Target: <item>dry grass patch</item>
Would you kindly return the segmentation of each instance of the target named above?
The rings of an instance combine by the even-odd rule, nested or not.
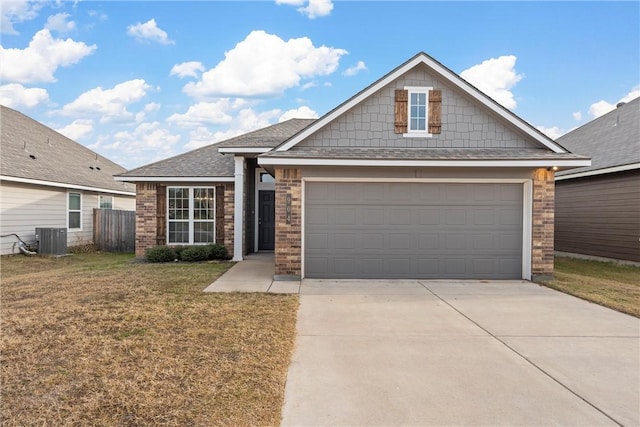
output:
[[[554,280],[541,283],[547,286],[592,302],[635,316],[640,318],[640,267],[604,262],[578,259],[566,257],[556,257],[555,264]]]
[[[204,294],[201,290],[228,268],[229,264],[209,263],[185,264],[143,264],[130,262],[132,256],[105,254],[80,254],[60,259],[15,257],[2,258],[1,367],[2,391],[1,420],[5,426],[124,425],[170,425],[193,426],[228,425],[279,425],[286,373],[293,347],[298,300],[296,296],[257,294]]]

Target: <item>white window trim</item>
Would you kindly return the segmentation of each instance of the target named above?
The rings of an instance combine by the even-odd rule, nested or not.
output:
[[[97,200],[97,206],[100,210],[101,206],[101,198],[104,197],[111,197],[111,210],[115,210],[115,198],[111,195],[107,195],[99,194]]]
[[[68,231],[83,231],[83,193],[80,191],[67,191],[66,200],[66,227]],[[69,213],[71,212],[69,203],[69,199],[71,194],[78,194],[80,197],[80,210],[73,210],[73,212],[80,212],[80,228],[73,228],[69,227]]]
[[[208,245],[216,243],[216,214],[217,210],[216,201],[216,190],[215,186],[168,186],[166,193],[166,210],[165,214],[166,220],[166,245]],[[182,220],[169,220],[169,197],[170,189],[181,189],[183,188],[187,188],[189,193],[189,216],[188,221]],[[213,208],[214,216],[213,220],[194,220],[194,189],[213,189]],[[176,222],[188,222],[189,226],[189,242],[170,242],[169,225],[171,221]],[[200,242],[194,243],[194,222],[210,222],[214,224],[213,231],[213,242]]]
[[[409,86],[405,86],[403,89],[408,91],[407,106],[407,132],[403,134],[403,137],[416,137],[429,138],[433,136],[432,134],[428,132],[429,123],[429,93],[434,87],[425,87]],[[425,116],[425,131],[411,130],[411,93],[424,93],[426,97]]]

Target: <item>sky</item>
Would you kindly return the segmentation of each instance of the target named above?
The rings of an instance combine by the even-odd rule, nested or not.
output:
[[[137,167],[294,117],[318,118],[423,50],[553,139],[615,108],[616,104],[640,96],[640,1],[609,2],[547,1],[526,2],[273,0],[253,1],[0,1],[0,103],[26,114],[128,169]]]

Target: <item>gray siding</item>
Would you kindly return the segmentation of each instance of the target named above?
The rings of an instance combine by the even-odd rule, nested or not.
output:
[[[537,143],[527,139],[505,122],[492,115],[483,107],[462,95],[461,91],[446,83],[435,79],[425,66],[419,66],[380,90],[356,106],[298,145],[298,147],[352,147],[423,148],[538,148]],[[429,138],[410,138],[394,133],[394,90],[405,86],[429,86],[442,90],[442,133]]]
[[[67,189],[2,181],[0,188],[0,235],[6,235],[12,233],[18,234],[21,238],[29,243],[35,241],[35,227],[67,228]],[[92,243],[93,209],[98,207],[98,193],[82,191],[82,230],[67,232],[67,243],[69,247],[79,245]],[[0,254],[5,255],[19,252],[16,238],[12,236],[0,239]],[[114,208],[125,210],[135,210],[135,197],[114,196]]]
[[[555,222],[555,249],[559,251],[640,262],[640,171],[633,171],[605,175],[557,181],[556,185]]]

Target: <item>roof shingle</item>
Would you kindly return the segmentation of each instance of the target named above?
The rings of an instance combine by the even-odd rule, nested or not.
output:
[[[113,176],[127,170],[117,164],[35,120],[17,111],[5,106],[0,106],[0,175],[10,177],[89,187],[99,189],[135,193],[135,187],[131,184],[114,181]]]
[[[592,121],[560,137],[557,141],[572,152],[591,157],[593,165],[559,172],[558,176],[575,174],[590,171],[618,166],[640,163],[640,98],[635,99]]]

